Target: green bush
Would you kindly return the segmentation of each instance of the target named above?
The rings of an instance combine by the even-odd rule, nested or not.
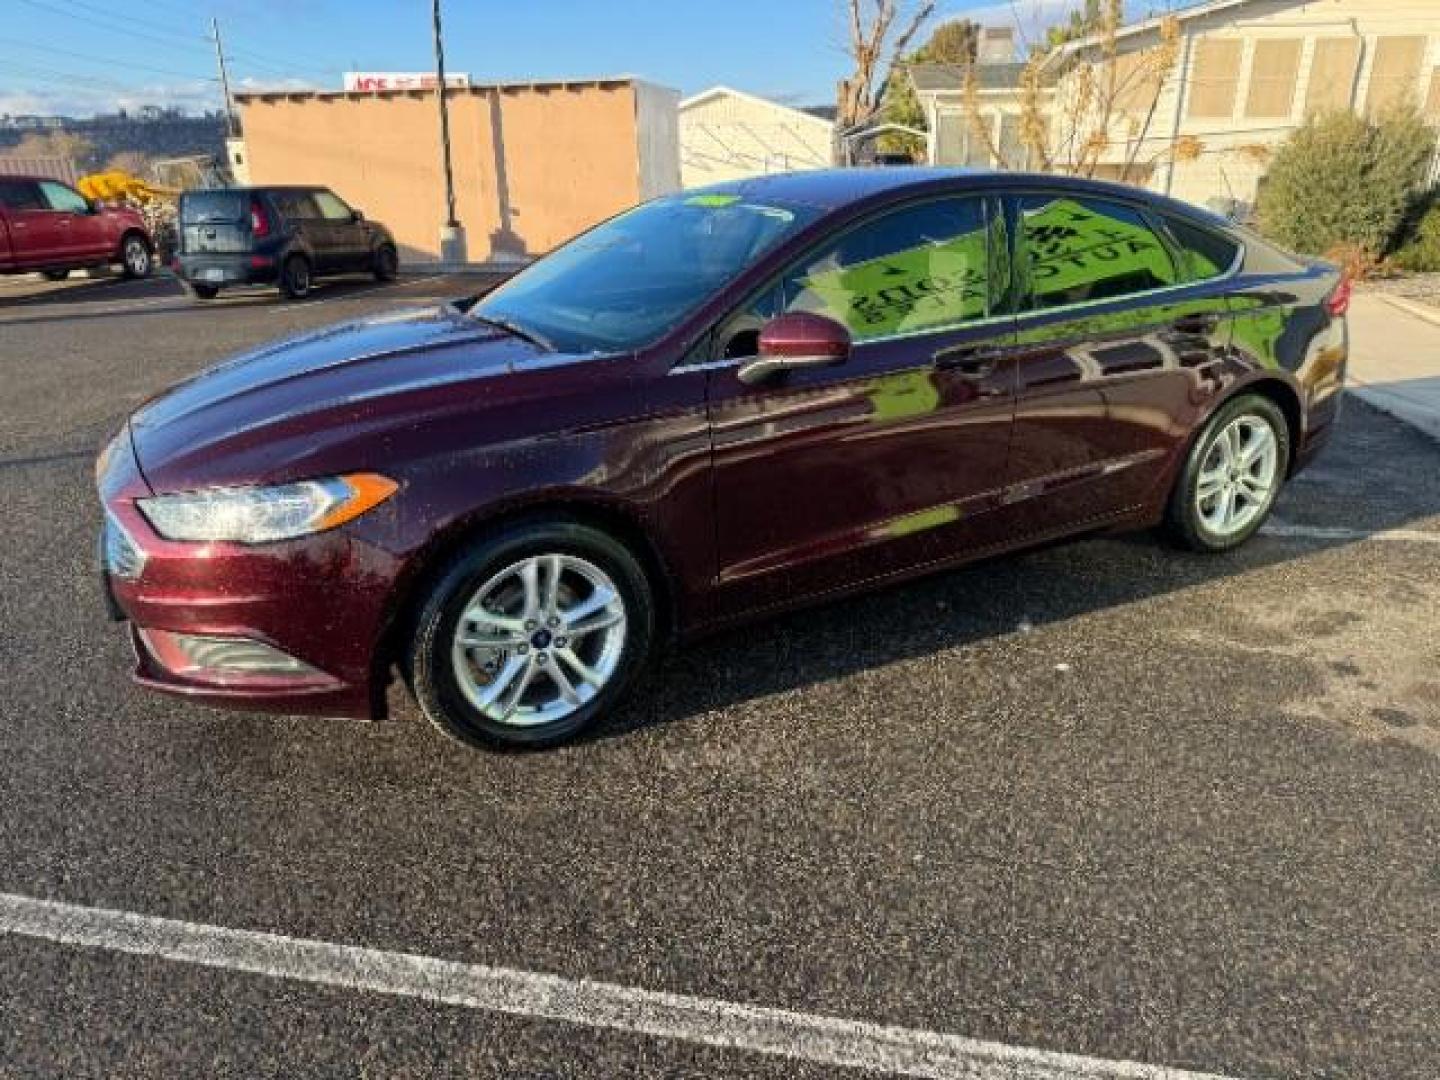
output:
[[[1376,256],[1387,254],[1397,242],[1414,192],[1424,184],[1428,165],[1435,150],[1435,137],[1413,109],[1394,111],[1373,122],[1349,112],[1336,112],[1310,118],[1277,152],[1262,189],[1257,208],[1262,230],[1284,245],[1303,253],[1322,255],[1341,246],[1359,248]]]
[[[1440,272],[1440,188],[1419,202],[1414,220],[1406,231],[1404,240],[1394,255],[1391,261],[1398,269],[1414,273]]]

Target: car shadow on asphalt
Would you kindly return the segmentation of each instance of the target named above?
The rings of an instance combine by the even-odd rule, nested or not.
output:
[[[593,741],[621,737],[648,727],[715,712],[746,701],[854,675],[862,671],[951,650],[1313,556],[1388,530],[1427,528],[1440,538],[1440,444],[1359,402],[1349,400],[1339,433],[1319,461],[1289,484],[1276,508],[1272,528],[1240,549],[1223,555],[1203,555],[1175,548],[1155,532],[1073,539],[987,560],[892,587],[726,631],[668,653],[624,705],[587,737]]]

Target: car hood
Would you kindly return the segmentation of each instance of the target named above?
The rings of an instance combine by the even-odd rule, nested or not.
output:
[[[485,396],[464,386],[513,371],[519,363],[552,358],[533,345],[445,306],[390,314],[343,323],[264,345],[229,359],[172,388],[141,407],[132,417],[131,430],[139,465],[150,485],[160,491],[218,483],[267,482],[304,476],[319,446],[340,437],[360,444],[377,429]]]

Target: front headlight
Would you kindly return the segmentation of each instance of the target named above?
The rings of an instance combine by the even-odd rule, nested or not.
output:
[[[160,536],[171,541],[220,542],[255,544],[284,540],[325,530],[349,521],[387,499],[398,488],[394,481],[377,474],[361,473],[274,486],[216,488],[162,495],[138,500],[137,505]]]

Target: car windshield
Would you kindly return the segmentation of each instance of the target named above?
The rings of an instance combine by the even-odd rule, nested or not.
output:
[[[735,193],[699,193],[672,196],[642,205],[587,232],[515,276],[472,308],[472,315],[510,325],[567,352],[626,352],[650,343],[702,304],[715,290],[731,281],[764,252],[817,217],[821,211],[812,207],[751,201]]]

